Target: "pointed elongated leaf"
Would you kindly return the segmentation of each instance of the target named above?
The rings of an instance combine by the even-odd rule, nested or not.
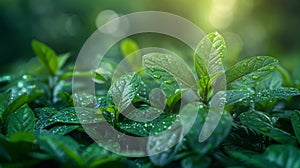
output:
[[[51,48],[44,44],[35,40],[33,41],[32,42],[32,47],[36,55],[42,64],[47,68],[51,75],[55,75],[59,69],[59,62],[56,53]]]
[[[35,122],[35,118],[34,114],[30,108],[29,109],[28,105],[24,105],[16,111],[10,115],[9,120],[9,122],[7,128],[7,134],[10,135],[11,135],[18,132],[28,132],[32,133],[34,132]]]
[[[276,141],[281,143],[294,144],[296,143],[296,141],[295,137],[294,137],[288,133],[278,128],[274,127],[272,122],[270,118],[265,114],[261,112],[255,111],[251,111],[249,112],[245,112],[240,115],[239,118],[243,124],[252,129],[264,135],[268,136]]]
[[[225,57],[226,51],[226,46],[225,42],[223,38],[219,33],[216,32],[208,34],[206,37],[204,37],[198,45],[195,56],[194,57],[194,64],[197,75],[199,79],[200,79],[205,76],[209,76],[209,78],[213,78],[213,76],[219,73],[224,71],[222,63],[222,59]]]
[[[65,63],[66,63],[70,56],[70,53],[67,53],[60,55],[57,57],[58,61],[58,69],[61,69]]]
[[[181,161],[181,167],[184,168],[193,168],[197,167],[200,168],[204,168],[209,167],[210,163],[211,163],[211,159],[208,157],[202,157],[195,155],[197,156],[190,156],[186,158]]]
[[[300,113],[299,111],[295,111],[292,113],[291,120],[292,126],[297,139],[299,144],[300,144]]]
[[[300,167],[300,159],[299,161],[300,154],[300,150],[297,148],[293,146],[287,145],[272,145],[267,148],[263,154],[250,155],[249,153],[234,152],[236,151],[230,152],[230,155],[242,161],[242,163],[248,167],[252,167],[263,168],[267,167],[282,168],[296,168]]]
[[[226,71],[226,76],[228,87],[236,87],[233,85],[241,85],[241,83],[248,86],[260,81],[267,75],[268,75],[275,70],[275,68],[278,64],[278,60],[272,57],[266,56],[256,56],[258,57],[254,57],[247,59],[243,60],[239,62]]]
[[[271,89],[273,90],[267,89],[257,91],[247,90],[230,90],[226,91],[227,105],[233,104],[236,103],[249,103],[266,102],[279,100],[294,96],[300,95],[300,91],[296,89],[292,88],[291,88],[279,87],[281,88]]]
[[[167,97],[169,97],[171,95],[175,94],[175,92],[179,90],[180,87],[178,83],[174,77],[168,72],[160,68],[147,68],[146,70],[149,75],[156,81],[152,81],[160,85],[159,87],[161,88],[166,96]]]
[[[38,137],[38,143],[40,144],[40,148],[48,154],[53,158],[61,163],[66,164],[66,163],[71,164],[75,166],[81,167],[83,165],[83,161],[79,154],[79,144],[73,139],[69,137],[65,136],[57,136],[51,135],[52,136],[44,135],[43,135]]]
[[[77,125],[58,125],[56,126],[55,126],[49,130],[50,135],[51,134],[60,135],[64,135],[69,133],[78,128],[80,127]]]
[[[197,84],[194,77],[192,72],[190,69],[183,60],[179,57],[171,55],[160,53],[149,53],[151,54],[144,55],[143,58],[143,66],[150,69],[150,71],[155,68],[157,68],[162,70],[168,73],[174,77],[179,83],[181,87],[190,88],[194,90],[196,89],[197,85]],[[154,76],[154,78],[160,78],[160,76]]]
[[[52,125],[56,123],[60,123],[77,124],[85,124],[98,123],[102,121],[103,121],[103,116],[96,111],[95,109],[78,107],[70,107],[62,110],[58,111],[53,115],[52,115],[43,121],[45,122],[39,123],[41,128],[43,128]]]
[[[186,106],[190,108],[183,108],[183,113],[185,113],[183,123],[187,128],[184,128],[188,130],[188,129],[191,125],[186,123],[191,123],[191,120],[195,120],[195,123],[193,124],[191,129],[186,136],[190,145],[193,149],[195,151],[201,155],[203,155],[213,150],[219,146],[222,143],[229,133],[231,129],[232,123],[232,119],[229,113],[225,111],[223,113],[219,122],[216,127],[208,138],[202,142],[199,141],[199,136],[206,121],[207,117],[207,109],[205,106],[201,105],[196,109],[200,109],[199,110],[196,117],[194,114],[195,112],[195,107],[193,108],[189,106]],[[214,123],[211,124],[214,125]]]
[[[114,105],[119,108],[120,111],[118,112],[121,112],[127,108],[129,104],[130,104],[136,95],[139,89],[140,81],[140,77],[135,73],[130,73],[121,77],[112,84],[108,92],[107,97],[107,103],[110,105]]]

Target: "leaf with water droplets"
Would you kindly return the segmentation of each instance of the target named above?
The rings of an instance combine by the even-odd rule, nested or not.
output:
[[[58,125],[56,126],[55,126],[48,131],[49,134],[62,135],[68,134],[69,133],[78,128],[80,127],[77,125]]]
[[[180,87],[179,88],[179,84],[176,80],[171,74],[164,70],[160,68],[147,68],[146,70],[149,75],[150,73],[150,75],[155,81],[152,82],[156,82],[160,88],[160,89],[164,90],[163,91],[167,98],[168,97],[176,92]]]
[[[239,118],[244,125],[260,133],[269,137],[278,142],[283,143],[294,144],[297,142],[296,141],[295,137],[294,137],[288,133],[278,128],[274,127],[272,121],[268,115],[262,112],[256,111],[248,111],[250,112],[245,112],[240,115]]]
[[[200,107],[199,110],[196,120],[192,128],[186,137],[188,138],[190,146],[198,153],[201,155],[203,155],[217,148],[224,140],[228,135],[231,129],[232,124],[232,120],[231,116],[228,112],[224,111],[219,122],[217,126],[213,131],[211,135],[205,140],[203,142],[199,142],[199,136],[203,126],[207,120],[207,109],[204,107]],[[214,123],[211,124],[214,125]]]
[[[292,88],[280,87],[281,88],[271,89],[273,90],[267,89],[255,91],[251,90],[230,90],[226,91],[227,106],[228,105],[236,103],[244,103],[248,104],[251,103],[266,102],[279,100],[294,96],[300,95],[300,91],[296,89]]]
[[[29,132],[33,133],[35,125],[35,117],[33,112],[28,105],[25,105],[23,106],[9,116],[9,119],[7,129],[7,134],[8,136],[18,132]]]
[[[209,34],[200,41],[202,42],[199,43],[194,56],[194,64],[197,75],[200,80],[203,77],[208,76],[211,80],[217,74],[224,71],[222,63],[222,59],[225,57],[226,51],[226,46],[225,42],[223,38],[219,33],[215,32]]]
[[[10,96],[2,103],[4,104],[2,108],[3,111],[0,111],[0,115],[2,112],[2,118],[5,120],[11,113],[15,112],[18,108],[27,103],[28,99],[27,93],[18,93],[8,92],[8,94],[3,95],[4,97],[8,95]]]
[[[107,104],[109,105],[113,105],[119,108],[119,111],[116,113],[119,113],[123,111],[129,106],[139,90],[140,82],[141,81],[139,76],[135,73],[129,73],[125,75],[116,80],[111,86],[107,94]]]
[[[155,155],[150,155],[149,158],[153,164],[158,166],[163,167],[169,163],[173,161],[174,158],[178,151],[179,147],[182,144],[178,144],[173,147],[168,149],[168,150],[161,152]],[[156,146],[159,148],[161,148],[161,146]],[[158,149],[157,153],[159,151]]]
[[[269,89],[271,90],[276,89],[281,87],[283,83],[282,75],[277,71],[275,71],[269,75],[263,79],[263,80],[258,83],[258,85],[254,88],[257,90]]]
[[[195,90],[197,86],[195,79],[191,70],[181,58],[173,55],[171,55],[160,53],[151,53],[143,56],[143,63],[144,67],[151,69],[159,69],[171,75],[177,82],[180,86],[181,87],[186,88],[190,88],[193,90]],[[155,76],[155,74],[152,76],[155,78],[161,78],[160,74],[156,74],[159,76]],[[163,81],[169,84],[168,80],[172,80],[172,78],[167,79]]]
[[[57,112],[53,115],[47,118],[41,125],[42,128],[52,125],[56,123],[60,123],[77,124],[85,124],[98,123],[103,121],[103,116],[96,111],[95,109],[78,107],[68,107],[70,108],[66,108]]]
[[[240,61],[225,72],[228,86],[228,88],[240,88],[242,84],[243,85],[247,86],[251,86],[256,83],[264,79],[265,76],[268,75],[275,70],[275,68],[278,64],[278,60],[272,57],[266,56],[256,56],[258,57],[254,57]]]
[[[299,144],[300,142],[300,113],[299,111],[295,111],[292,113],[291,120],[292,126],[295,134]]]

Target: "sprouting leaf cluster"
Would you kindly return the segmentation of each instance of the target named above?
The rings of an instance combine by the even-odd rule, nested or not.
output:
[[[144,71],[126,73],[114,81],[113,74],[116,64],[111,60],[105,59],[100,65],[98,69],[87,71],[73,71],[72,63],[68,63],[69,53],[59,55],[47,45],[37,41],[32,41],[32,47],[36,56],[23,69],[20,73],[2,76],[0,78],[0,166],[9,167],[134,167],[146,168],[155,167],[181,167],[185,168],[196,167],[300,167],[300,131],[299,78],[290,76],[288,72],[281,67],[277,59],[269,56],[257,56],[242,60],[227,68],[222,67],[226,57],[226,42],[219,33],[211,33],[201,40],[193,57],[194,65],[189,67],[180,57],[162,53],[149,53],[143,56]],[[108,151],[98,145],[84,130],[83,125],[98,125],[100,129],[103,122],[107,122],[115,129],[124,134],[139,137],[146,137],[160,134],[164,131],[172,128],[175,122],[182,125],[181,131],[186,131],[186,135],[181,138],[179,142],[160,154],[138,158],[121,156]],[[205,126],[214,97],[221,95],[224,99],[224,109],[221,113],[220,119],[214,130],[208,138],[200,142],[199,137],[202,128]],[[96,96],[89,93],[72,93],[72,87],[85,87],[82,83],[72,83],[72,77],[80,77],[86,80],[93,80],[96,84]],[[124,57],[138,50],[138,45],[132,40],[126,40],[122,42],[121,47]],[[190,96],[189,103],[182,106],[181,101]],[[127,64],[134,64],[134,60],[129,59]],[[185,125],[191,121],[196,121],[191,125]],[[164,147],[159,144],[152,148]],[[106,129],[100,132],[105,133]]]

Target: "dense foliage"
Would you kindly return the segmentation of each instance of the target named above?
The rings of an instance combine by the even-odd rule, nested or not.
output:
[[[181,167],[185,168],[198,167],[281,167],[296,168],[300,167],[300,130],[299,75],[292,78],[278,63],[277,59],[267,56],[258,56],[243,60],[224,70],[221,63],[226,57],[226,45],[223,38],[217,33],[211,33],[200,42],[194,57],[194,67],[192,71],[181,58],[161,53],[149,53],[143,57],[144,71],[128,73],[113,81],[111,76],[116,65],[110,60],[105,60],[98,69],[91,71],[73,72],[73,65],[65,65],[70,54],[57,55],[51,48],[37,41],[32,41],[32,47],[37,57],[28,63],[20,73],[0,77],[0,160],[1,166],[20,167],[141,167]],[[137,158],[121,156],[110,152],[99,146],[87,135],[81,126],[85,124],[99,124],[106,120],[113,127],[123,133],[133,136],[143,137],[157,134],[167,129],[175,122],[189,120],[189,112],[197,110],[197,118],[192,128],[180,142],[169,150],[153,156]],[[212,98],[221,92],[226,95],[225,108],[220,121],[213,133],[209,138],[200,143],[198,138],[199,133],[205,122]],[[88,93],[72,94],[72,76],[95,80],[96,86],[96,98]],[[180,101],[186,92],[186,88],[191,88],[196,96],[193,102],[180,109]],[[124,55],[130,54],[134,50],[138,49],[137,45],[131,40],[124,40],[121,46]],[[217,82],[226,75],[226,91],[213,89]],[[153,120],[141,122],[130,120],[141,115],[150,119],[155,118],[146,114],[155,114],[160,115]],[[123,116],[121,112],[125,110],[129,111],[130,119]],[[161,88],[164,92],[158,92],[153,95],[153,88]],[[78,115],[78,109],[90,117]],[[133,104],[136,110],[130,111],[129,104]]]

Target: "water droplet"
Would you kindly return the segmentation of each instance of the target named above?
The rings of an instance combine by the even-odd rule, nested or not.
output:
[[[172,84],[172,81],[171,80],[167,80],[163,82],[166,84]]]
[[[162,76],[158,74],[154,74],[153,77],[157,79],[160,79],[161,77]]]

